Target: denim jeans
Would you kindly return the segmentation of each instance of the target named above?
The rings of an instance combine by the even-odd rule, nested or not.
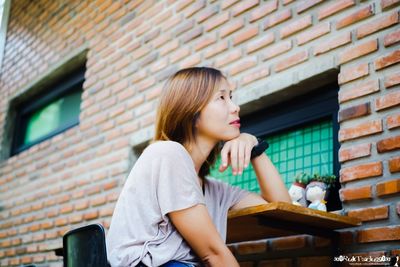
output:
[[[170,261],[162,265],[162,267],[194,267],[194,265],[181,262],[176,261],[172,260],[174,261]]]
[[[194,267],[194,265],[181,262],[173,260],[171,261],[170,261],[162,265],[161,267]],[[145,265],[141,263],[139,263],[138,267],[145,267]]]

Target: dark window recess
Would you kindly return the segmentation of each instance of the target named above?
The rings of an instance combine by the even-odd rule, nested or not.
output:
[[[338,152],[339,148],[338,135],[338,131],[339,127],[337,117],[339,107],[338,102],[338,85],[334,85],[324,87],[301,96],[297,97],[276,105],[246,116],[241,119],[242,123],[241,131],[250,133],[267,139],[271,137],[301,128],[314,123],[320,123],[326,121],[331,121],[332,125],[333,151],[332,149],[333,169],[333,173],[339,178],[339,170],[340,166],[338,160]],[[329,193],[327,207],[329,211],[342,209],[342,205],[339,196],[340,183],[338,178],[334,189]]]
[[[82,68],[58,80],[58,83],[54,83],[46,88],[43,92],[27,100],[22,102],[15,107],[16,118],[16,122],[14,130],[12,147],[11,152],[11,156],[19,153],[74,126],[78,125],[79,121],[82,87],[84,80],[84,75],[85,69]]]

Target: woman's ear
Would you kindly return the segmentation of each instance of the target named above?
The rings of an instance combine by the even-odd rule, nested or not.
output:
[[[199,119],[200,117],[200,112],[196,112],[193,119],[193,123],[194,127],[196,127],[197,129]]]

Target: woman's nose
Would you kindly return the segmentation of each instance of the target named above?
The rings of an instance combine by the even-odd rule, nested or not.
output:
[[[237,113],[235,112],[239,113],[240,109],[239,105],[235,104],[232,100],[231,102],[231,109],[232,113]]]

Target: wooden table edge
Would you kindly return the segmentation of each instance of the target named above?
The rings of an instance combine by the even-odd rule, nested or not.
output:
[[[343,222],[355,226],[361,226],[361,220],[353,217],[350,217],[322,211],[294,205],[290,203],[282,202],[270,202],[272,203],[263,204],[255,206],[248,207],[243,209],[231,211],[228,212],[228,219],[261,212],[271,210],[281,210],[290,212],[294,212],[306,215],[311,215],[326,219],[330,219]]]

